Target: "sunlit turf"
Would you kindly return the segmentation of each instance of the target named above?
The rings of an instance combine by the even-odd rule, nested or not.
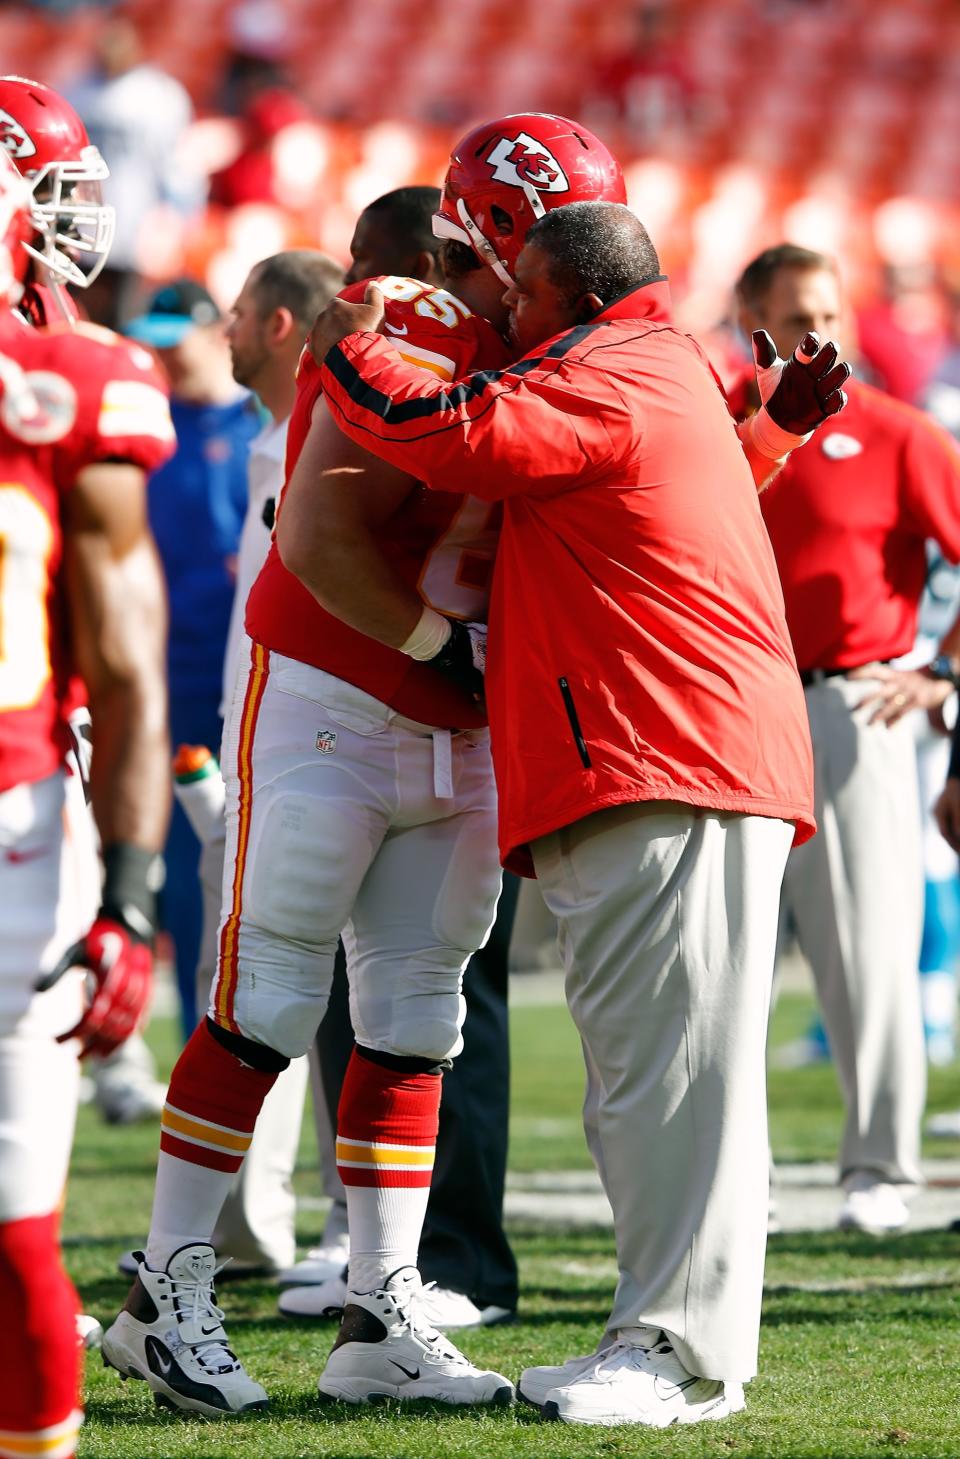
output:
[[[599,1430],[546,1424],[530,1409],[483,1414],[426,1406],[413,1414],[390,1407],[359,1411],[317,1402],[315,1383],[333,1335],[331,1326],[290,1323],[276,1316],[275,1291],[263,1283],[235,1283],[221,1291],[231,1337],[248,1368],[272,1393],[270,1416],[230,1421],[185,1420],[156,1410],[143,1384],[121,1383],[92,1354],[88,1361],[88,1416],[80,1455],[198,1459],[382,1456],[386,1459],[506,1456],[707,1455],[761,1456],[960,1455],[960,1236],[923,1231],[887,1241],[836,1233],[777,1236],[769,1247],[760,1379],[750,1386],[748,1411],[723,1423],[662,1432],[630,1429]],[[460,1344],[473,1359],[515,1378],[526,1364],[557,1361],[593,1346],[603,1326],[616,1277],[610,1235],[599,1229],[568,1231],[524,1225],[511,1231],[521,1264],[522,1313],[516,1325],[460,1335]],[[123,1300],[125,1284],[115,1271],[117,1255],[142,1241],[149,1215],[157,1127],[106,1128],[86,1109],[81,1114],[65,1223],[68,1263],[89,1311],[108,1322]],[[582,1081],[578,1040],[561,1006],[515,1009],[511,1169],[518,1171],[585,1168],[589,1163],[578,1123]],[[771,1074],[772,1142],[781,1160],[834,1159],[841,1126],[833,1068],[821,1066]],[[809,1019],[809,999],[795,994],[781,999],[774,1022],[773,1046],[800,1035]],[[955,1067],[933,1074],[931,1108],[960,1106],[960,1081]],[[306,1196],[319,1194],[311,1138],[305,1133],[297,1188]],[[150,1037],[167,1066],[175,1051],[172,1026],[158,1025]],[[299,1222],[304,1244],[319,1236],[322,1215],[310,1207]],[[959,1154],[960,1146],[938,1140],[931,1153]]]

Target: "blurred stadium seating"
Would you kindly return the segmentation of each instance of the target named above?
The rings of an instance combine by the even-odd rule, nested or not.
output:
[[[275,203],[232,210],[209,206],[199,222],[152,230],[143,271],[158,278],[186,269],[203,273],[218,296],[228,297],[250,262],[275,247],[312,242],[343,258],[357,211],[380,191],[408,182],[439,181],[451,138],[478,116],[523,109],[559,110],[592,124],[628,165],[631,201],[651,229],[669,272],[683,282],[687,323],[705,328],[721,313],[726,289],[749,252],[784,237],[837,252],[857,300],[876,292],[882,264],[934,263],[956,284],[960,275],[960,12],[953,0],[651,0],[457,0],[361,0],[243,0],[137,0],[124,8],[141,22],[149,56],[187,85],[199,114],[183,149],[183,166],[212,172],[234,156],[242,143],[239,122],[217,114],[228,57],[237,47],[238,15],[246,36],[261,31],[315,119],[286,127],[272,140]],[[0,4],[0,50],[4,67],[65,87],[87,65],[103,9],[60,2],[58,7]],[[665,30],[659,48],[645,54],[637,41],[637,24],[652,14]]]

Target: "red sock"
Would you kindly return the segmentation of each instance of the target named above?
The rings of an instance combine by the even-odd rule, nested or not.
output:
[[[59,1246],[57,1213],[0,1223],[0,1456],[18,1456],[37,1454],[62,1459],[73,1454],[82,1417],[79,1392],[81,1357],[75,1320],[79,1305],[77,1295],[64,1269]]]
[[[161,1122],[161,1150],[189,1162],[232,1174],[238,1171],[250,1142],[261,1106],[278,1075],[253,1068],[222,1046],[201,1021],[179,1058],[172,1075]]]
[[[346,1191],[350,1234],[350,1287],[358,1291],[372,1290],[401,1265],[415,1265],[432,1175],[442,1082],[438,1073],[403,1073],[378,1065],[355,1049],[345,1077],[339,1106],[336,1150],[338,1169]]]
[[[150,1234],[145,1251],[150,1268],[162,1270],[173,1253],[184,1245],[210,1241],[221,1209],[248,1148],[262,1103],[278,1075],[250,1067],[216,1040],[204,1021],[198,1027],[182,1052],[173,1073],[162,1116],[160,1148]]]

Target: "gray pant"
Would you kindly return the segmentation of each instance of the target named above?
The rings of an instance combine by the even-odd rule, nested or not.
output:
[[[781,880],[794,829],[780,820],[711,813],[673,804],[648,804],[601,811],[532,845],[543,898],[558,920],[568,1002],[583,1043],[591,1081],[584,1115],[588,1141],[612,1208],[620,1276],[607,1332],[648,1324],[665,1329],[688,1371],[708,1378],[744,1381],[756,1372],[768,1197],[765,1049]]]
[[[919,1136],[926,1089],[926,1065],[918,968],[923,910],[921,825],[913,729],[906,719],[890,728],[867,724],[865,712],[854,710],[874,685],[837,676],[808,687],[806,697],[814,751],[818,835],[790,855],[784,885],[783,911],[793,919],[801,949],[811,965],[846,1105],[846,1122],[840,1156],[840,1174],[872,1170],[895,1184],[919,1182]]]

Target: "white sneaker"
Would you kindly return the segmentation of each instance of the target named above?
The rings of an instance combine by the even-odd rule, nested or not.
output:
[[[566,1385],[591,1369],[609,1348],[609,1343],[607,1348],[584,1355],[570,1358],[561,1365],[532,1367],[523,1370],[517,1386],[518,1396],[534,1407],[542,1408],[552,1390]]]
[[[960,1139],[960,1110],[952,1110],[938,1113],[929,1117],[924,1126],[924,1132],[928,1137],[939,1138]]]
[[[390,1275],[383,1288],[369,1293],[348,1293],[340,1333],[317,1385],[321,1395],[355,1404],[368,1403],[377,1399],[434,1399],[448,1404],[509,1406],[515,1400],[514,1386],[503,1375],[475,1367],[424,1318],[421,1307],[423,1287],[417,1269],[407,1266]]]
[[[543,1406],[544,1416],[572,1424],[609,1426],[630,1423],[656,1428],[721,1419],[745,1408],[742,1385],[697,1377],[684,1368],[664,1334],[655,1328],[633,1329],[634,1342],[617,1341],[594,1359],[592,1366],[571,1381],[552,1390]]]
[[[213,1247],[204,1242],[182,1247],[172,1255],[164,1272],[150,1270],[141,1256],[137,1277],[122,1311],[102,1339],[103,1364],[117,1369],[121,1377],[146,1380],[158,1406],[218,1416],[268,1408],[267,1392],[249,1377],[227,1344],[221,1311],[215,1304],[213,1281],[217,1271]]]
[[[322,1319],[340,1319],[347,1299],[347,1266],[343,1266],[338,1274],[320,1283],[287,1288],[281,1292],[278,1301],[278,1308],[281,1315],[293,1318]]]
[[[870,1172],[855,1172],[844,1181],[846,1198],[838,1217],[837,1224],[840,1230],[856,1230],[875,1235],[891,1234],[903,1230],[909,1219],[909,1211],[898,1187],[885,1182]]]
[[[349,1257],[349,1238],[345,1232],[341,1237],[331,1242],[308,1249],[305,1257],[293,1265],[279,1272],[277,1280],[281,1287],[303,1287],[323,1284],[339,1276],[346,1267]]]
[[[103,1330],[99,1321],[89,1314],[77,1313],[75,1320],[78,1345],[90,1350],[100,1346],[103,1334]]]
[[[220,1285],[247,1279],[258,1278],[268,1281],[276,1281],[278,1268],[265,1262],[246,1261],[225,1255],[220,1265],[217,1269]],[[117,1262],[117,1269],[120,1274],[132,1279],[136,1277],[139,1271],[142,1253],[132,1250],[122,1253]]]
[[[441,1330],[496,1325],[512,1321],[515,1315],[513,1310],[491,1304],[480,1308],[465,1294],[427,1282],[422,1288],[417,1307],[421,1316],[428,1324]],[[278,1308],[282,1316],[301,1319],[334,1319],[340,1317],[347,1299],[347,1267],[338,1276],[320,1285],[288,1288],[278,1298]]]

